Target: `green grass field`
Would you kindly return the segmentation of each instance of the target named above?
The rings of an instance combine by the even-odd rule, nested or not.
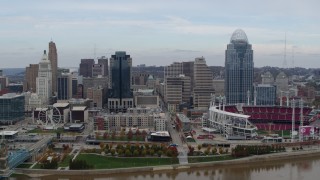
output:
[[[276,131],[269,131],[271,132],[263,130],[259,130],[256,132],[260,135],[276,134],[278,134],[280,136],[284,135],[282,136],[287,137],[291,136],[291,132],[290,130]]]
[[[76,159],[79,160],[84,160],[89,164],[94,166],[94,169],[103,169],[124,168],[135,167],[150,166],[167,165],[174,164],[178,164],[179,162],[177,158],[127,158],[129,157],[124,158],[110,157],[106,157],[98,155],[90,154],[79,154]]]
[[[72,160],[73,156],[67,155],[66,157],[62,162],[58,163],[58,167],[65,167],[69,166],[69,162],[71,158]]]
[[[33,164],[27,163],[23,163],[18,166],[16,167],[19,168],[28,168]]]

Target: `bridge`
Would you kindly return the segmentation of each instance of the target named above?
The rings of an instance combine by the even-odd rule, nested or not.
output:
[[[39,152],[40,150],[45,148],[46,146],[47,148],[48,143],[51,142],[53,137],[51,136],[46,136],[39,141],[34,144],[28,148],[26,149],[21,149],[14,151],[10,151],[7,156],[7,164],[6,168],[2,170],[0,168],[0,179],[3,177],[9,177],[12,173],[13,172],[12,170],[27,160],[31,158]]]

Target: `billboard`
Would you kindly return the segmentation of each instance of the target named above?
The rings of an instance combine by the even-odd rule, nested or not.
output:
[[[299,133],[303,135],[304,136],[310,136],[314,135],[314,127],[312,126],[299,126]]]

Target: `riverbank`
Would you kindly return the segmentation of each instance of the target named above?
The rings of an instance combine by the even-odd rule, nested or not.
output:
[[[305,158],[310,157],[320,156],[320,149],[316,149],[314,150],[307,150],[292,152],[288,152],[278,153],[263,155],[256,155],[248,157],[237,159],[222,161],[208,162],[198,163],[194,163],[179,165],[180,164],[174,165],[157,166],[141,167],[127,168],[111,169],[89,170],[54,170],[32,169],[15,169],[15,173],[19,174],[23,174],[27,175],[31,177],[37,177],[53,175],[57,174],[62,175],[70,176],[75,175],[79,176],[80,175],[107,175],[111,174],[132,173],[139,173],[163,171],[170,171],[183,170],[191,168],[211,167],[232,166],[247,165],[256,163],[278,161],[293,159]]]

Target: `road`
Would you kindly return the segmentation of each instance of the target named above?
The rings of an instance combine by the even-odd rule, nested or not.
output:
[[[170,133],[172,139],[172,143],[177,144],[178,144],[177,149],[179,154],[178,156],[180,165],[181,164],[188,164],[188,155],[187,157],[188,149],[187,144],[182,142],[181,137],[179,137],[183,135],[184,134],[180,134],[177,130],[172,127],[172,122],[169,114],[167,111],[166,116],[167,114],[168,124],[168,130]]]

